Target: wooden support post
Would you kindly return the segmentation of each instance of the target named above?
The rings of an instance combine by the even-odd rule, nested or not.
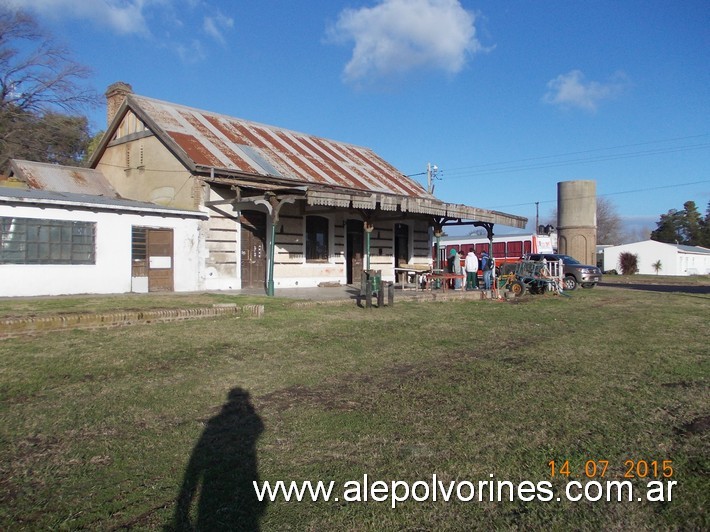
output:
[[[394,283],[387,283],[388,301],[388,307],[392,307],[394,303]]]
[[[372,308],[372,284],[370,280],[368,274],[365,290],[366,304],[366,308]]]
[[[384,288],[385,282],[380,281],[380,284],[379,289],[377,293],[377,302],[378,308],[383,308],[384,304]]]

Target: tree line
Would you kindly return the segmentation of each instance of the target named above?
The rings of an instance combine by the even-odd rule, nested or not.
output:
[[[710,248],[710,202],[708,202],[704,218],[700,213],[694,201],[686,201],[681,210],[671,209],[665,214],[661,215],[656,228],[651,234],[651,239],[661,242],[694,246],[700,246]]]

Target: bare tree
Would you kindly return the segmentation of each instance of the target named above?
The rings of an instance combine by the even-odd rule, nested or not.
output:
[[[606,197],[601,196],[596,199],[597,242],[597,243],[602,244],[618,245],[624,240],[626,236],[623,231],[621,218],[614,203]],[[557,208],[553,208],[547,222],[553,226],[557,226]]]
[[[81,109],[101,104],[99,97],[92,89],[85,87],[81,82],[90,76],[89,68],[74,61],[67,48],[57,43],[45,32],[41,30],[33,17],[22,11],[16,11],[0,6],[0,169],[5,167],[8,159],[18,152],[27,151],[28,140],[33,136],[46,115],[51,113],[56,117],[57,112],[78,114]]]
[[[49,36],[40,30],[36,21],[33,17],[21,11],[14,12],[7,9],[0,9],[0,109],[12,108],[32,112],[41,112],[51,109],[59,109],[69,112],[76,112],[87,106],[98,104],[98,97],[93,90],[85,88],[80,84],[80,80],[88,78],[91,73],[89,68],[72,60],[67,48],[57,43]],[[34,49],[23,54],[12,44],[22,40],[38,42]]]
[[[624,239],[621,243],[639,242],[642,241],[649,240],[651,236],[651,229],[639,227],[635,227],[627,230],[624,234]]]
[[[596,210],[597,224],[597,242],[601,244],[607,244],[616,245],[621,243],[624,237],[622,229],[622,220],[613,202],[607,198],[602,196],[597,198]]]

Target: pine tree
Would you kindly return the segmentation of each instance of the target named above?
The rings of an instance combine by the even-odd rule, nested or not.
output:
[[[671,209],[665,214],[660,216],[660,219],[657,223],[657,227],[651,234],[651,239],[656,241],[675,244],[682,243],[681,224],[680,222],[681,216],[677,210]]]
[[[710,222],[710,203],[704,220],[699,212],[694,201],[686,201],[682,210],[671,209],[666,214],[662,215],[657,223],[657,228],[651,234],[651,239],[656,241],[674,244],[681,244],[694,246],[706,244],[710,244],[708,240],[708,226]]]
[[[701,220],[700,241],[699,245],[710,249],[710,202],[709,200],[706,210],[705,218]]]
[[[683,216],[681,222],[682,231],[685,244],[693,246],[699,245],[701,240],[701,224],[702,218],[694,201],[688,201],[684,203]]]

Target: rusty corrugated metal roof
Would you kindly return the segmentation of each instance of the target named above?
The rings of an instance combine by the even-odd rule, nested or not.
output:
[[[119,199],[119,195],[100,171],[95,169],[65,166],[21,160],[11,160],[11,169],[15,177],[26,183],[29,189],[92,195]]]
[[[292,180],[303,183],[420,198],[432,198],[420,184],[400,172],[370,149],[289,130],[131,94],[128,98],[128,105],[163,131],[186,155],[194,166],[201,166],[258,176]]]

